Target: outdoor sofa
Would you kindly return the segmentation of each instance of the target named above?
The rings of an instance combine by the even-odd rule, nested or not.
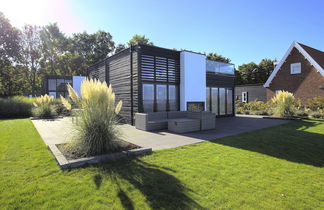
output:
[[[210,112],[180,111],[171,111],[169,112],[162,112],[140,113],[135,113],[135,127],[138,129],[148,131],[160,130],[167,129],[174,132],[181,133],[197,131],[202,130],[215,129],[215,114]]]

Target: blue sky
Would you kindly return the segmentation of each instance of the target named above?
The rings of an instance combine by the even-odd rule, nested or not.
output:
[[[25,22],[39,25],[43,25],[49,22],[57,22],[64,32],[68,34],[84,31],[94,32],[100,29],[112,33],[115,43],[125,43],[135,34],[146,35],[156,45],[167,48],[185,49],[202,52],[216,52],[230,58],[234,64],[238,65],[252,61],[258,62],[263,58],[280,59],[294,40],[324,51],[324,0],[275,0],[271,1],[261,0],[202,0],[198,1],[182,0],[167,0],[163,1],[147,0],[122,0],[118,1],[98,0],[71,0],[67,1],[61,0],[51,1],[31,0],[27,1],[18,9],[16,0],[0,0],[0,10],[11,20],[13,25],[20,27]]]

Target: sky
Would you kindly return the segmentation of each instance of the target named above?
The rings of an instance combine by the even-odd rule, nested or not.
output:
[[[264,58],[280,60],[292,42],[297,41],[318,49],[324,51],[324,0],[195,0],[121,0],[117,1],[103,0],[0,0],[0,10],[10,20],[12,25],[21,28],[25,23],[42,26],[49,23],[57,22],[62,31],[68,35],[74,33],[86,31],[92,33],[101,30],[109,32],[116,43],[126,43],[135,34],[145,35],[157,46],[168,48],[185,49],[198,52],[215,52],[231,59],[236,66],[250,62],[258,63]]]

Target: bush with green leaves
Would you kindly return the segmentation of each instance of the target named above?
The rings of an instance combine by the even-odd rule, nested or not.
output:
[[[32,112],[33,112],[33,116],[39,118],[52,118],[57,115],[54,104],[54,98],[53,96],[49,96],[46,94],[39,97],[35,98],[35,103],[34,101],[33,106],[34,106]]]
[[[0,117],[3,118],[7,118],[24,117],[28,117],[32,116],[32,111],[33,103],[35,100],[34,98],[30,98],[22,96],[13,96],[15,97],[5,98],[0,98]]]
[[[308,99],[307,102],[308,102],[307,107],[313,111],[324,110],[324,97],[320,96],[316,97],[315,97],[311,99]]]
[[[262,101],[251,101],[253,102],[243,103],[237,102],[236,105],[236,113],[239,114],[247,114],[264,115],[270,115],[271,111],[271,109],[269,103],[266,103]]]
[[[122,105],[122,100],[115,107],[115,95],[110,84],[109,88],[105,82],[101,83],[100,81],[91,79],[91,80],[86,79],[82,82],[81,89],[81,96],[79,97],[72,87],[68,85],[69,96],[76,107],[79,109],[78,114],[78,123],[76,124],[78,132],[78,135],[70,148],[78,149],[78,153],[90,156],[103,154],[117,149],[121,134],[117,126],[118,122],[118,113],[120,112]],[[72,106],[68,100],[62,97],[60,98],[67,109],[71,110]]]
[[[274,112],[275,116],[284,117],[290,117],[294,116],[296,110],[295,107],[295,98],[292,93],[285,91],[279,91],[271,100],[271,102],[273,105]]]

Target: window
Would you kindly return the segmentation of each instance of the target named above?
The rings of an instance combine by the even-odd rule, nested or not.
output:
[[[56,79],[49,79],[48,82],[48,90],[52,91],[56,91]]]
[[[162,84],[149,84],[145,83],[147,84],[143,84],[143,112],[147,113],[148,112],[174,111],[178,110],[179,99],[178,96],[178,86],[176,85]]]
[[[206,105],[207,109],[209,106],[209,110],[206,111],[210,111],[218,116],[225,115],[233,115],[234,102],[233,101],[233,88],[225,88],[211,87],[207,87],[206,90],[206,98],[207,96]]]
[[[152,84],[143,84],[143,106],[144,112],[153,112],[154,110],[154,85]]]
[[[206,111],[211,111],[210,106],[210,89],[208,86],[206,89]]]
[[[241,100],[243,103],[247,103],[248,101],[248,92],[242,92],[242,98]]]
[[[214,112],[214,114],[218,115],[218,88],[212,88],[211,93],[211,110],[213,114]]]
[[[174,111],[178,110],[178,91],[177,86],[173,85],[169,85],[169,109],[170,111]]]
[[[47,93],[52,96],[56,98],[58,98],[62,95],[63,97],[67,97],[68,96],[68,92],[66,86],[68,82],[72,87],[72,80],[69,78],[52,78],[47,80]]]
[[[292,63],[290,66],[290,73],[293,74],[297,74],[301,73],[301,63]]]
[[[233,112],[233,90],[229,88],[227,90],[227,114],[232,114]]]
[[[225,109],[226,105],[225,107],[226,103],[226,95],[225,88],[219,88],[219,111],[220,115],[224,115],[226,114]]]
[[[156,85],[156,97],[157,107],[157,111],[166,111],[167,109],[167,86],[165,85]]]

